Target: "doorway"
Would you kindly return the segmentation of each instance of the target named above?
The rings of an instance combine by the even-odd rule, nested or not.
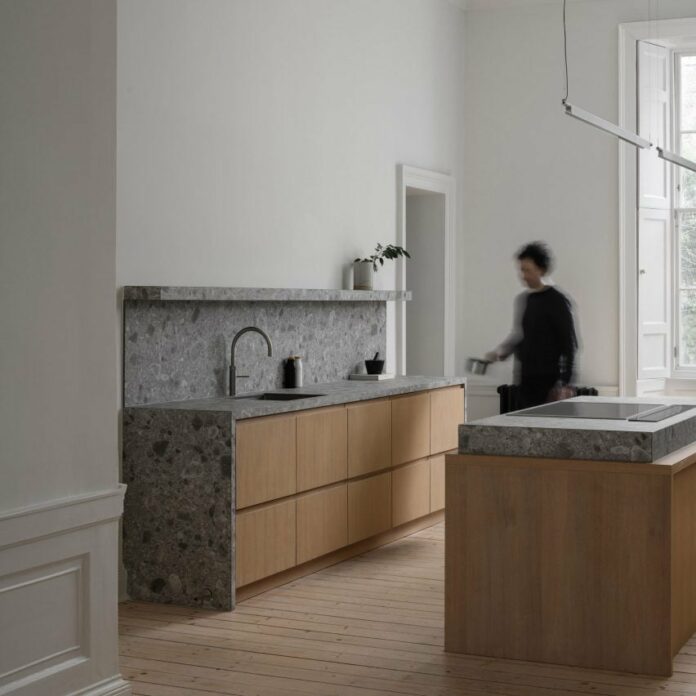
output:
[[[397,243],[408,250],[412,258],[397,269],[397,289],[412,291],[412,299],[407,302],[400,302],[396,309],[397,351],[397,372],[401,374],[422,375],[455,375],[454,278],[454,179],[449,175],[401,165],[398,172],[399,216]]]

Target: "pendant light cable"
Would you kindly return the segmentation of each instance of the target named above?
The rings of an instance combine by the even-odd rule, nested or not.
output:
[[[564,104],[568,100],[569,94],[569,84],[568,67],[567,44],[567,34],[566,11],[566,4],[567,0],[563,0],[563,26],[564,48],[565,79],[565,96],[563,100]]]

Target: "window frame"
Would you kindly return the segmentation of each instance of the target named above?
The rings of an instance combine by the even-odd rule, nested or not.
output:
[[[681,352],[681,292],[688,288],[682,288],[681,279],[680,235],[680,212],[696,212],[696,208],[683,208],[676,203],[681,203],[681,173],[679,167],[673,166],[671,204],[673,253],[672,264],[672,346],[670,377],[676,379],[696,380],[696,365],[684,365],[680,364]],[[681,155],[681,137],[683,133],[681,126],[681,87],[682,81],[681,58],[687,56],[696,58],[696,48],[672,49],[672,82],[671,86],[672,120],[670,127],[671,150]],[[696,290],[696,285],[688,289]]]

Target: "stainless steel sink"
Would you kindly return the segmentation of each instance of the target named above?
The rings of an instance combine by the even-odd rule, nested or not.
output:
[[[287,401],[304,399],[325,396],[325,394],[309,393],[274,392],[265,392],[267,393],[239,395],[233,398],[240,399],[271,400],[274,401]]]

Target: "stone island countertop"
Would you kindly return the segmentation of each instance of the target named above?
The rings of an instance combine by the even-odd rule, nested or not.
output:
[[[392,379],[379,381],[354,381],[348,380],[319,384],[307,384],[301,388],[268,390],[274,393],[307,394],[307,398],[288,401],[263,400],[256,398],[259,394],[239,394],[235,397],[220,397],[149,404],[127,407],[136,411],[141,409],[158,410],[216,412],[228,413],[234,420],[284,413],[381,398],[420,391],[466,384],[466,377],[398,376]],[[310,396],[318,393],[322,396]]]
[[[653,462],[676,450],[696,441],[696,408],[658,422],[643,422],[581,418],[536,417],[505,414],[459,425],[459,452],[463,454],[638,462]],[[640,403],[666,405],[683,404],[696,404],[696,399],[664,397],[575,397],[574,402],[627,403]]]

